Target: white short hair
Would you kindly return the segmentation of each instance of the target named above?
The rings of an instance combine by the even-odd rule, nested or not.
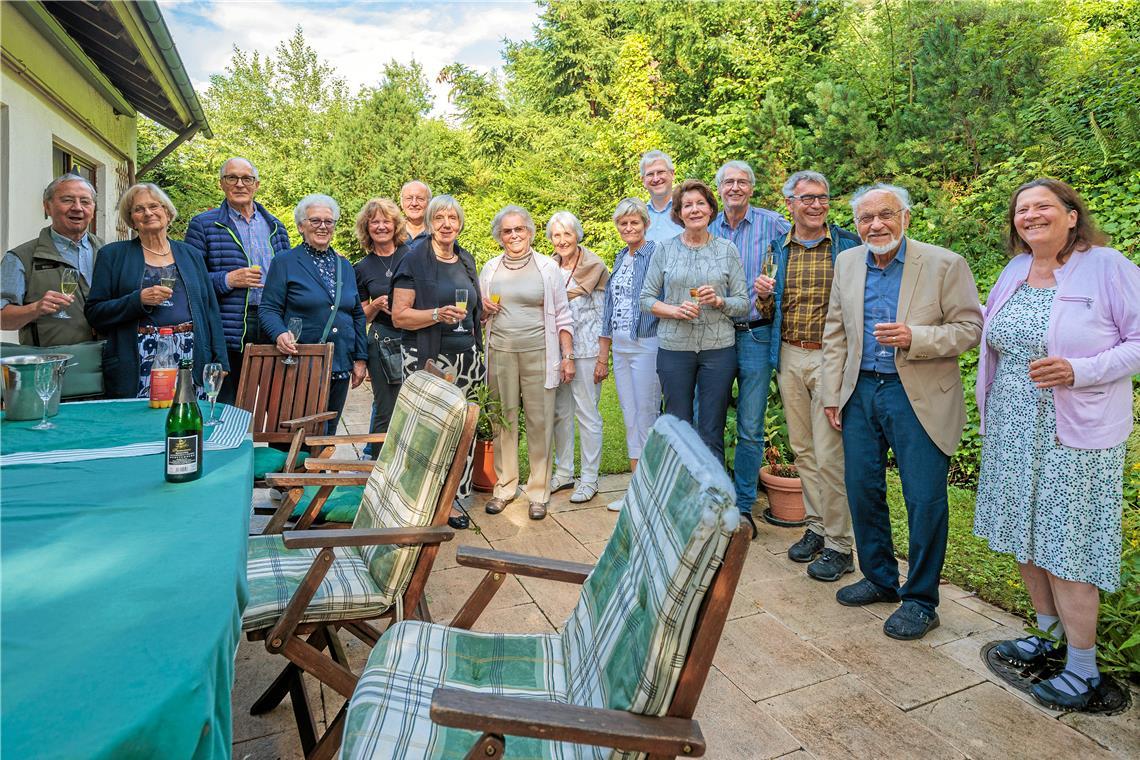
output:
[[[492,224],[492,235],[495,240],[501,244],[500,235],[504,218],[508,215],[520,215],[524,220],[524,224],[530,232],[533,237],[536,233],[536,226],[530,213],[524,208],[520,206],[511,204],[506,206],[497,213],[493,219]]]
[[[442,194],[431,199],[425,212],[425,217],[428,228],[430,227],[432,218],[441,210],[446,209],[450,209],[456,212],[459,222],[461,232],[465,225],[465,214],[460,204],[452,195],[446,194]]]
[[[425,182],[418,180],[411,180],[406,182],[401,186],[399,194],[402,196],[403,192],[410,186],[415,185],[421,185],[426,191],[429,202],[433,197],[431,189]]]
[[[718,188],[722,183],[727,170],[734,169],[740,171],[744,171],[747,175],[750,183],[755,185],[755,175],[753,170],[750,165],[746,162],[738,160],[733,160],[724,163],[717,171],[715,177],[715,183]]]
[[[134,229],[131,223],[131,213],[137,195],[142,192],[149,192],[159,204],[163,206],[169,217],[168,224],[173,222],[177,218],[178,214],[176,209],[169,197],[158,185],[151,183],[136,183],[128,188],[120,198],[118,206],[119,217],[125,227]]]
[[[297,227],[300,228],[302,222],[306,219],[309,208],[315,206],[321,206],[329,208],[332,213],[334,221],[340,220],[340,208],[336,201],[330,196],[323,194],[310,194],[303,197],[295,207],[293,216]]]
[[[807,170],[802,170],[792,173],[782,187],[782,193],[785,198],[790,198],[794,195],[796,186],[800,183],[806,181],[815,182],[823,185],[829,194],[830,188],[829,182],[823,174],[815,171]]]
[[[646,203],[642,200],[638,198],[628,197],[620,201],[617,205],[612,218],[615,225],[624,217],[633,215],[637,216],[642,220],[647,228],[650,224],[650,217]]]
[[[644,176],[646,171],[646,167],[651,163],[658,161],[664,161],[667,167],[671,171],[675,171],[673,161],[669,155],[659,150],[649,150],[641,156],[639,167],[640,175]]]
[[[910,210],[911,206],[911,200],[908,191],[901,187],[894,185],[883,183],[875,183],[875,184],[859,188],[853,195],[850,201],[850,205],[854,216],[858,218],[858,210],[861,203],[866,196],[872,192],[881,191],[890,193],[896,196],[899,201],[901,206],[901,210]]]
[[[248,166],[255,180],[259,180],[259,172],[255,165],[250,161],[243,157],[235,156],[228,159],[222,163],[219,169],[219,179],[222,179],[225,175],[226,166],[233,162],[240,162]]]
[[[560,226],[574,233],[576,237],[577,242],[581,242],[584,237],[584,230],[578,218],[572,213],[565,210],[556,212],[552,215],[546,226],[546,237],[551,240],[555,226]]]
[[[52,181],[45,189],[43,195],[43,201],[46,203],[52,200],[57,189],[63,184],[70,182],[79,182],[86,186],[94,199],[96,195],[95,189],[87,179],[79,175],[71,173],[65,173]]]

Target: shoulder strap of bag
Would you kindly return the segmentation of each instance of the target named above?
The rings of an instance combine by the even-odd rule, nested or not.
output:
[[[342,278],[339,257],[336,263],[335,292],[333,306],[319,342],[322,343],[326,342],[335,320],[338,308],[342,290]]]

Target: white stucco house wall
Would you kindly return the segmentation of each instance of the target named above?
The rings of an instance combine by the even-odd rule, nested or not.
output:
[[[136,119],[140,113],[174,131],[178,138],[169,146],[170,150],[199,131],[211,137],[205,118],[156,2],[19,2],[4,0],[0,5],[0,39],[2,50],[0,91],[0,252],[35,237],[43,226],[42,191],[52,179],[70,168],[92,180],[97,192],[96,233],[107,241],[122,239],[127,231],[119,228],[114,207],[123,190],[148,168],[136,164]]]

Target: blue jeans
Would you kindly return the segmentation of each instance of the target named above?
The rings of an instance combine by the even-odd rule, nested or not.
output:
[[[734,474],[737,507],[742,512],[751,513],[756,498],[759,470],[763,461],[765,417],[772,373],[770,356],[771,324],[736,333],[737,383],[737,428],[738,440],[735,453]]]
[[[931,613],[937,607],[939,576],[944,563],[948,526],[947,477],[950,458],[934,444],[913,411],[902,383],[896,375],[861,372],[854,390],[842,413],[842,433],[845,457],[845,481],[862,575],[882,589],[896,589],[903,600],[915,602]],[[885,472],[888,447],[894,451],[900,475],[909,528],[909,573],[907,581],[900,589],[897,559],[894,555],[886,493]]]
[[[692,424],[696,386],[699,382],[701,392],[695,403],[699,409],[699,420],[695,426],[700,437],[720,462],[724,463],[724,431],[728,404],[736,369],[736,352],[733,346],[701,351],[674,351],[660,348],[657,355],[657,369],[664,398],[664,411]]]

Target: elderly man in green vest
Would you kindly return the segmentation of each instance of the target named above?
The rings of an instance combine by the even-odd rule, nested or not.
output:
[[[80,343],[93,340],[93,332],[84,316],[84,301],[89,288],[96,255],[103,242],[88,232],[95,210],[95,190],[88,181],[78,175],[66,174],[52,181],[44,191],[43,210],[52,223],[41,230],[37,238],[24,243],[5,253],[0,263],[0,330],[19,330],[21,343],[26,345],[49,346]],[[62,272],[71,269],[79,273],[78,287],[74,295],[65,295],[61,290]],[[65,312],[69,318],[60,317]]]

